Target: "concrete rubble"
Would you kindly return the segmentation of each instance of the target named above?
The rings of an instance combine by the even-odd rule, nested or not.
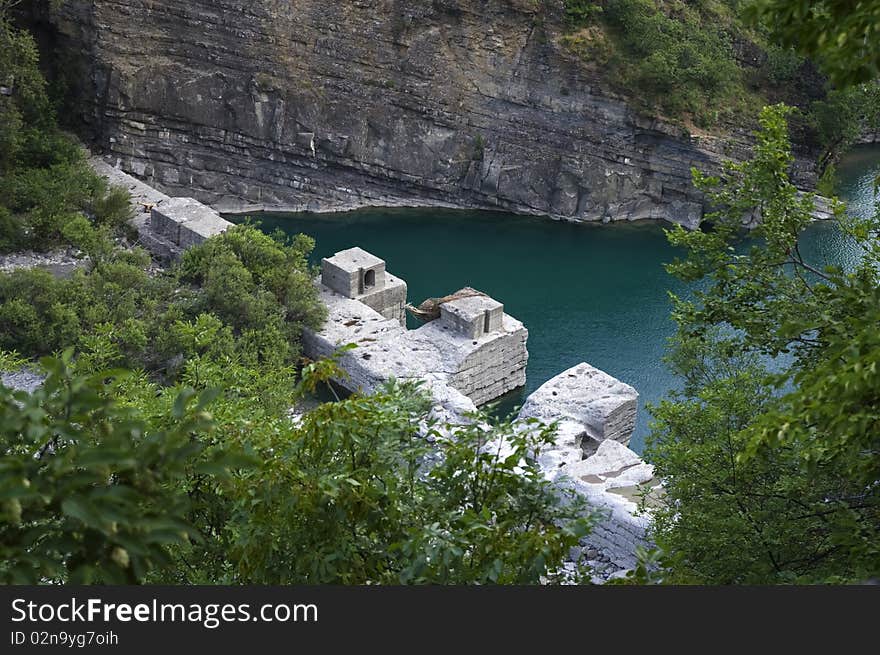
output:
[[[45,375],[33,372],[25,368],[16,371],[4,372],[0,372],[0,384],[15,391],[24,391],[28,393],[33,393],[42,384],[45,379]]]
[[[174,246],[183,249],[202,243],[211,237],[223,232],[232,225],[209,207],[191,198],[172,198],[151,208],[150,228],[153,234],[164,239]]]
[[[635,427],[638,393],[634,388],[584,362],[549,380],[528,397],[519,414],[519,418],[535,418],[547,423],[558,420],[562,422],[565,434],[577,427],[580,432],[577,436],[586,455],[592,454],[603,440],[610,439],[627,445]]]
[[[462,423],[478,407],[525,383],[527,329],[520,322],[504,312],[502,303],[485,296],[464,297],[442,304],[439,318],[409,331],[398,311],[407,298],[398,293],[382,295],[383,285],[405,290],[405,283],[386,271],[384,261],[356,247],[322,261],[322,277],[318,283],[321,296],[330,313],[323,329],[305,333],[304,350],[309,357],[318,358],[339,354],[339,364],[348,376],[337,381],[347,389],[369,393],[387,380],[421,380],[435,400],[432,416],[444,423]],[[648,518],[638,515],[637,496],[639,485],[650,485],[654,469],[627,447],[635,426],[638,393],[632,387],[583,362],[548,381],[527,398],[517,419],[524,427],[527,423],[558,424],[556,444],[538,454],[538,462],[548,479],[573,488],[603,515],[590,537],[589,548],[602,550],[610,570],[635,567],[635,546],[648,544]],[[354,349],[339,350],[350,343]]]
[[[638,393],[632,387],[585,363],[581,363],[549,380],[528,397],[518,415],[518,420],[547,424],[556,423],[558,427],[555,444],[538,455],[538,462],[548,479],[573,488],[603,515],[588,537],[589,545],[600,547],[608,556],[611,563],[624,569],[636,566],[635,546],[649,546],[648,530],[650,519],[639,515],[638,494],[643,486],[651,487],[653,468],[627,447],[635,426]]]

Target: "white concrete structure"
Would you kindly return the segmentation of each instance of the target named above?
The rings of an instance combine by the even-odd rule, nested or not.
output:
[[[537,421],[544,424],[558,423],[557,438],[554,445],[538,455],[538,462],[548,480],[570,486],[603,515],[588,537],[590,543],[603,549],[614,564],[623,568],[636,566],[635,550],[638,545],[649,547],[650,516],[640,514],[638,505],[639,495],[644,489],[656,489],[653,468],[626,446],[634,429],[638,394],[632,387],[585,363],[581,363],[551,379],[528,397],[518,416],[519,421]]]
[[[154,205],[151,210],[150,227],[153,234],[182,249],[202,243],[211,237],[223,232],[232,225],[211,208],[191,198],[171,198]]]
[[[520,321],[504,313],[502,305],[488,298],[479,299],[485,307],[481,310],[479,323],[482,329],[488,324],[491,330],[478,333],[456,319],[441,318],[409,331],[394,317],[388,318],[362,302],[358,293],[353,299],[320,284],[320,295],[328,310],[328,318],[321,331],[307,331],[304,337],[304,351],[307,356],[317,358],[330,356],[347,344],[353,344],[355,349],[343,355],[340,363],[350,377],[337,381],[347,389],[369,392],[387,380],[426,380],[436,385],[446,385],[467,397],[476,405],[484,404],[525,383],[525,372],[528,356],[526,345],[528,333]],[[449,302],[446,316],[458,317],[470,311],[472,297]],[[487,309],[491,315],[487,321]]]
[[[357,247],[336,253],[333,257],[322,259],[322,270],[321,283],[331,290],[347,298],[359,301],[373,309],[386,318],[397,320],[404,327],[406,322],[405,307],[407,296],[407,286],[405,282],[387,272],[385,261]]]
[[[548,381],[528,397],[520,412],[520,418],[536,418],[546,423],[558,420],[562,422],[570,429],[572,425],[580,426],[582,446],[585,454],[592,454],[603,440],[610,439],[627,445],[635,427],[638,393],[633,387],[586,363],[582,363],[567,370]]]

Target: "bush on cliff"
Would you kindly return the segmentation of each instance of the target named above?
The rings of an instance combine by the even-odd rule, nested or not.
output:
[[[845,2],[791,3],[786,0],[756,0],[747,4],[736,0],[710,0],[695,2],[644,0],[564,0],[567,33],[561,41],[577,56],[593,63],[602,76],[636,108],[709,128],[722,124],[752,125],[759,106],[782,99],[800,107],[804,115],[796,119],[803,133],[801,142],[821,148],[820,172],[828,162],[833,162],[864,129],[876,129],[880,122],[876,109],[877,79],[878,53],[871,43],[877,28],[871,21],[880,2],[863,3],[856,11]],[[833,84],[825,85],[815,66],[800,55],[812,56]],[[863,84],[842,88],[840,83],[856,80]],[[848,68],[843,63],[847,56],[859,58]]]
[[[753,20],[766,26],[773,38],[784,45],[796,48],[801,54],[816,59],[834,84],[842,87],[875,81],[880,75],[880,2],[873,0],[854,2],[847,0],[753,0],[746,7]]]
[[[600,26],[612,47],[604,56],[603,68],[607,71],[609,79],[639,106],[645,109],[658,109],[674,116],[690,114],[702,123],[717,122],[719,106],[732,104],[733,91],[742,85],[742,76],[734,58],[729,32],[724,28],[731,21],[720,5],[694,7],[685,3],[674,3],[670,6],[650,0],[609,0],[593,3],[582,0],[566,0],[565,5],[568,21],[576,31],[592,25]],[[566,39],[576,52],[580,51],[578,33]]]
[[[80,146],[58,128],[54,107],[47,94],[46,83],[38,67],[39,59],[35,41],[29,33],[14,26],[4,12],[6,5],[0,5],[0,106],[0,253],[23,249],[47,250],[70,243],[65,237],[65,227],[72,221],[84,216],[94,225],[108,228],[112,232],[119,232],[131,214],[127,193],[121,189],[110,188],[105,179],[92,171]]]

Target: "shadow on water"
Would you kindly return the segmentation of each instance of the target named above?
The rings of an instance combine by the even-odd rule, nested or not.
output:
[[[388,270],[408,282],[410,302],[417,304],[427,297],[444,295],[470,285],[504,302],[506,311],[522,321],[529,330],[527,386],[500,399],[495,414],[505,415],[522,403],[526,395],[563,370],[585,361],[634,386],[640,392],[640,411],[631,447],[641,453],[650,418],[644,410],[645,403],[658,403],[677,383],[662,361],[668,337],[673,333],[668,292],[684,295],[688,290],[662,268],[676,256],[659,225],[647,223],[603,225],[563,223],[545,219],[490,212],[431,209],[372,209],[334,214],[252,214],[265,230],[310,234],[316,241],[313,262],[356,244],[388,261]],[[864,181],[880,172],[880,147],[856,150],[838,169],[842,178],[841,194],[858,212],[869,211],[873,187]],[[815,225],[804,236],[803,246],[814,262],[848,264],[859,255],[831,225]]]

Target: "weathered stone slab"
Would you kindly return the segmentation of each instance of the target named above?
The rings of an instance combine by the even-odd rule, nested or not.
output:
[[[211,237],[221,233],[232,225],[211,208],[191,198],[170,198],[161,202],[151,208],[150,227],[153,233],[167,240],[182,249],[202,243]]]
[[[629,441],[635,424],[637,393],[632,387],[583,362],[551,379],[528,397],[519,414],[520,421],[535,420],[545,424],[558,423],[556,442],[538,454],[538,462],[547,478],[559,484],[567,485],[587,500],[588,504],[602,515],[589,536],[590,542],[603,548],[615,565],[627,568],[636,566],[635,550],[638,545],[649,546],[648,528],[651,517],[639,515],[637,504],[629,494],[620,492],[646,484],[651,484],[653,468],[623,444]]]
[[[474,339],[486,334],[503,330],[503,304],[486,296],[471,296],[444,303],[440,306],[440,321],[451,330],[459,333],[468,338]]]
[[[521,418],[533,417],[548,423],[565,417],[583,425],[588,436],[592,439],[599,442],[609,439],[628,444],[635,426],[638,393],[634,388],[583,362],[551,379],[530,395],[519,414]],[[588,453],[593,448],[585,443],[585,449]]]
[[[411,333],[412,337],[432,344],[450,377],[450,384],[473,400],[477,405],[481,405],[525,384],[528,355],[527,346],[528,332],[521,322],[507,314],[503,314],[500,329],[474,337],[468,336],[452,328],[442,319],[427,323]]]
[[[322,283],[329,288],[349,298],[355,298],[376,289],[384,289],[386,266],[385,261],[358,247],[354,247],[337,253],[332,257],[322,259]]]
[[[602,485],[607,489],[639,485],[649,481],[654,477],[654,467],[647,463],[636,453],[625,446],[612,440],[606,440],[600,444],[595,454],[583,460],[564,466],[561,473],[584,483]]]

